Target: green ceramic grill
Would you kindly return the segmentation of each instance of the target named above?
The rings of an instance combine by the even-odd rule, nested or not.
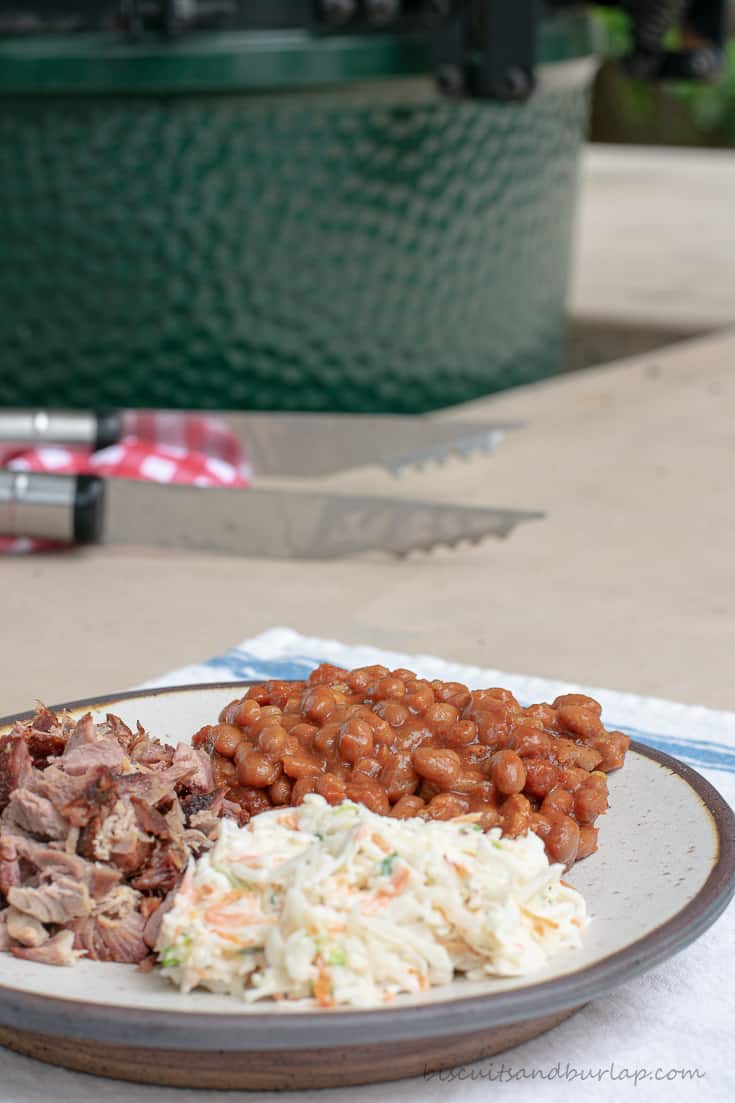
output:
[[[457,18],[446,5],[444,38],[437,40],[436,5],[378,5],[380,19],[368,5],[240,5],[238,21],[214,3],[215,27],[184,18],[193,7],[166,6],[158,26],[144,7],[79,11],[64,22],[64,10],[30,28],[6,21],[0,40],[0,404],[84,407],[127,406],[420,412],[551,374],[559,368],[578,162],[596,56],[588,14],[562,9],[521,27],[521,41],[491,33],[502,49],[485,69],[457,55]]]

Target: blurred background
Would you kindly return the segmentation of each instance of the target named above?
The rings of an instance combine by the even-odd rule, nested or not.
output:
[[[610,8],[559,0],[81,0],[0,0],[0,345],[0,405],[17,406],[232,408],[421,413],[653,347],[731,322],[729,250],[723,246],[731,193],[730,148],[735,142],[734,6],[726,0],[624,0]]]
[[[595,142],[708,147],[735,147],[735,2],[728,0],[727,25],[729,37],[722,77],[714,84],[652,83],[628,78],[612,57],[619,58],[631,49],[631,22],[622,11],[601,7],[598,14],[605,31],[608,52],[613,56],[602,65],[594,84],[589,138]]]

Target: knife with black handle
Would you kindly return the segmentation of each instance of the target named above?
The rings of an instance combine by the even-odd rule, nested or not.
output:
[[[71,544],[116,544],[163,547],[257,557],[324,559],[376,550],[400,554],[489,537],[505,538],[519,522],[541,518],[543,514],[533,511],[469,507],[424,501],[264,489],[208,488],[130,480],[104,479],[97,476],[40,474],[0,470],[0,535],[55,540]]]

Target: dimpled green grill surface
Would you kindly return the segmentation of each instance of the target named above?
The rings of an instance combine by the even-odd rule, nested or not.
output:
[[[579,151],[586,121],[588,73],[554,90],[543,90],[524,106],[383,96],[380,101],[333,96],[9,97],[0,100],[0,402],[4,404],[113,405],[417,412],[440,407],[549,374],[558,369]]]

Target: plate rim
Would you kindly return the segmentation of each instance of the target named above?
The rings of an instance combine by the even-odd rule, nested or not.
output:
[[[683,950],[719,918],[735,893],[735,812],[715,787],[700,773],[674,757],[638,741],[631,741],[629,749],[678,775],[696,795],[709,816],[717,844],[717,856],[702,887],[684,907],[642,937],[583,968],[552,979],[503,992],[452,998],[441,1002],[393,1008],[313,1010],[279,1016],[154,1009],[144,1010],[27,992],[0,983],[0,1023],[8,1027],[93,1042],[143,1046],[152,1049],[224,1050],[228,1052],[282,1049],[335,1049],[357,1042],[366,1045],[454,1035],[516,1023],[543,1014],[574,1008],[601,996]],[[239,689],[263,681],[251,679],[154,687],[95,696],[48,706],[53,711],[91,709],[140,698],[209,690]],[[34,714],[32,709],[0,718],[0,731]]]

